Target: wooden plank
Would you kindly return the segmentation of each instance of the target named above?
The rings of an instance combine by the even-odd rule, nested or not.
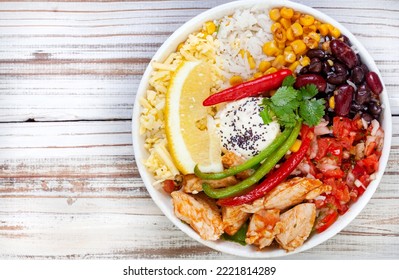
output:
[[[55,2],[47,3],[36,2],[10,3],[4,1],[0,7],[0,77],[0,109],[0,122],[33,120],[41,121],[62,120],[92,120],[129,119],[140,77],[152,56],[169,35],[185,22],[206,9],[228,1],[138,1],[122,3],[79,3],[81,4]],[[333,4],[323,1],[306,1],[307,5],[313,6],[340,21],[352,31],[365,46],[374,58],[382,73],[390,97],[393,113],[399,114],[398,77],[396,67],[399,61],[399,54],[396,48],[399,43],[398,29],[399,21],[397,1],[364,1],[354,10],[353,5],[340,1]]]
[[[1,258],[15,258],[19,256],[31,258],[161,258],[169,257],[176,258],[231,258],[231,256],[219,253],[203,246],[191,239],[171,224],[165,217],[151,214],[145,216],[141,211],[139,214],[119,213],[119,210],[110,210],[113,200],[99,202],[97,214],[94,210],[79,214],[73,212],[74,204],[70,208],[70,212],[65,213],[61,206],[55,204],[50,206],[61,208],[62,212],[31,212],[27,203],[21,211],[10,213],[0,212],[0,243],[2,247]],[[289,259],[332,259],[345,258],[368,259],[372,258],[388,259],[397,257],[399,246],[399,238],[397,224],[398,216],[393,214],[387,214],[385,207],[380,207],[380,203],[372,200],[369,205],[355,221],[337,236],[311,250],[289,257]],[[399,207],[398,200],[394,201],[384,201],[385,206],[390,208]],[[113,206],[118,208],[120,200]],[[137,209],[142,209],[144,205],[140,205]],[[128,201],[134,204],[138,201]],[[91,208],[84,204],[84,208]],[[42,200],[44,204],[49,203]]]
[[[0,175],[0,243],[3,249],[0,258],[18,258],[22,256],[29,258],[174,258],[236,258],[210,249],[192,240],[168,221],[152,201],[138,175],[131,149],[130,121],[120,121],[106,122],[23,123],[0,124],[1,162]],[[325,243],[309,251],[290,257],[291,259],[308,258],[393,258],[397,256],[399,241],[399,215],[396,210],[399,206],[399,195],[396,184],[399,159],[399,134],[395,134],[389,164],[380,186],[367,207],[344,231]],[[399,131],[399,118],[394,117],[394,131]],[[332,251],[337,252],[336,256],[331,256]],[[121,145],[109,145],[117,142]],[[76,152],[71,157],[71,150]]]
[[[141,75],[152,56],[169,35],[186,21],[209,8],[230,1],[226,0],[204,1],[184,1],[114,1],[98,2],[50,1],[16,2],[0,1],[0,123],[0,167],[0,258],[16,259],[21,258],[192,258],[227,259],[236,257],[216,252],[192,240],[168,221],[151,199],[140,178],[134,158],[131,137],[131,111]],[[389,163],[380,185],[370,202],[357,218],[337,236],[309,251],[288,257],[290,259],[391,259],[399,257],[399,195],[397,188],[399,157],[399,116],[392,120],[394,133]],[[399,2],[393,0],[379,1],[355,1],[300,0],[305,4],[312,6],[340,21],[354,33],[375,59],[385,81],[394,113],[399,115],[398,52]],[[19,123],[28,119],[47,122]]]

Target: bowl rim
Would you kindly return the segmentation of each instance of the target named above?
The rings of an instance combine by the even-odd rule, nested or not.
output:
[[[387,91],[383,80],[374,60],[357,38],[345,27],[329,16],[311,7],[298,3],[286,0],[241,0],[223,4],[207,10],[194,17],[181,26],[165,41],[152,58],[143,75],[136,93],[132,118],[132,136],[135,160],[141,177],[152,199],[171,222],[190,237],[204,245],[217,251],[241,257],[254,258],[268,258],[283,257],[302,252],[310,249],[328,240],[343,230],[348,224],[354,220],[370,200],[379,185],[388,162],[392,135],[392,120]],[[255,8],[262,8],[281,7],[286,6],[302,12],[310,14],[324,22],[330,23],[339,29],[342,34],[346,35],[359,52],[363,61],[370,69],[378,74],[382,82],[384,89],[380,96],[383,106],[382,116],[380,123],[384,130],[384,144],[382,154],[379,161],[379,170],[375,178],[356,202],[351,205],[347,213],[342,216],[328,229],[323,233],[312,235],[302,246],[291,252],[275,248],[259,251],[251,246],[244,246],[224,240],[210,241],[203,240],[191,227],[185,224],[175,216],[170,198],[153,186],[154,180],[142,162],[144,155],[148,155],[143,146],[143,139],[139,131],[140,124],[139,119],[141,112],[140,98],[144,95],[148,87],[148,80],[153,69],[151,65],[152,61],[161,61],[174,51],[179,43],[187,38],[189,34],[199,29],[204,22],[220,18],[233,13],[236,9]]]

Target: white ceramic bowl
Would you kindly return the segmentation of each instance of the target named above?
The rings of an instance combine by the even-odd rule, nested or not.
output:
[[[133,143],[136,162],[140,173],[144,183],[153,200],[167,217],[179,228],[188,235],[199,242],[209,247],[222,252],[244,257],[257,258],[265,258],[286,256],[290,254],[297,253],[307,250],[327,240],[337,234],[351,222],[361,211],[369,201],[379,184],[387,163],[391,144],[392,128],[391,114],[388,100],[388,96],[385,87],[381,95],[382,103],[384,107],[382,114],[381,123],[385,133],[384,147],[380,161],[379,170],[375,180],[371,182],[364,194],[351,206],[347,213],[340,217],[332,226],[322,233],[313,235],[300,247],[289,254],[282,249],[268,249],[260,251],[253,246],[242,246],[236,243],[220,240],[215,242],[202,240],[197,233],[189,226],[178,219],[174,214],[170,196],[161,191],[159,191],[152,186],[154,179],[142,163],[148,154],[144,147],[144,140],[139,133],[139,118],[141,110],[139,99],[144,96],[148,86],[148,82],[152,68],[150,63],[143,76],[138,89],[134,106],[132,123],[133,127]],[[187,22],[172,34],[159,49],[153,57],[152,61],[163,61],[168,55],[174,51],[179,43],[185,40],[189,34],[199,30],[204,22],[220,18],[226,15],[232,14],[236,9],[243,8],[248,8],[258,5],[262,8],[279,7],[286,6],[307,14],[310,14],[321,21],[330,23],[340,29],[341,33],[347,36],[351,42],[358,50],[363,62],[368,66],[371,71],[375,71],[381,77],[374,61],[367,51],[353,35],[343,26],[328,16],[312,8],[294,2],[277,0],[246,0],[227,3],[206,11]]]

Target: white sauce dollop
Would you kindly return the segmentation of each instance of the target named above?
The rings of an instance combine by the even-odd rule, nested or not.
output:
[[[266,125],[259,114],[263,109],[261,104],[263,98],[249,97],[233,102],[228,103],[225,108],[218,113],[220,121],[219,122],[219,130],[222,146],[229,151],[233,151],[247,158],[251,158],[270,145],[280,132],[280,127],[277,121],[274,121]]]

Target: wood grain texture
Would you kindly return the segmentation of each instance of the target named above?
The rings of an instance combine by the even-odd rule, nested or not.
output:
[[[216,0],[212,1],[88,1],[81,2],[65,1],[0,2],[0,259],[32,258],[46,259],[117,258],[187,258],[228,259],[237,258],[210,249],[192,240],[168,221],[152,201],[139,176],[133,154],[130,119],[135,95],[141,76],[152,56],[170,34],[186,21],[209,8],[229,1]],[[399,257],[399,196],[397,184],[399,172],[399,116],[395,116],[393,124],[394,133],[389,163],[380,186],[368,205],[350,225],[330,240],[308,251],[288,257],[294,259],[391,259]],[[387,88],[393,113],[399,115],[399,51],[399,1],[342,1],[310,0],[301,2],[318,9],[342,23],[357,36],[377,62]]]

